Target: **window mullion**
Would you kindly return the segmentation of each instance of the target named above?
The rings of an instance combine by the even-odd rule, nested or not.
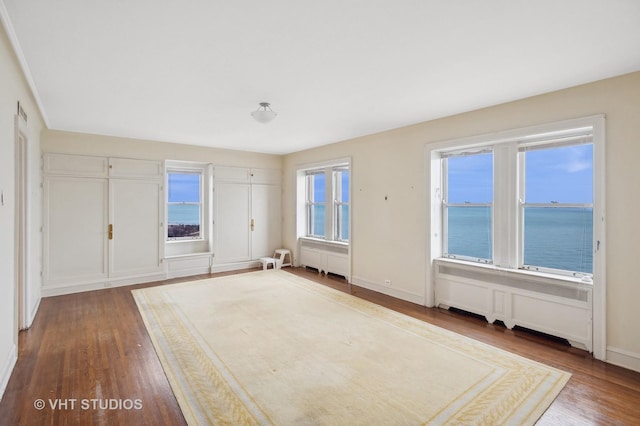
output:
[[[440,163],[441,169],[440,174],[441,192],[440,190],[441,209],[440,209],[442,229],[441,234],[442,250],[441,254],[443,255],[449,252],[448,243],[448,211],[447,206],[448,200],[447,196],[448,192],[448,179],[446,178],[448,175],[448,162],[446,158],[441,158]]]
[[[307,217],[307,235],[313,235],[314,226],[313,205],[313,186],[312,179],[311,175],[307,174],[305,178],[306,190]]]
[[[517,204],[518,212],[517,210],[516,234],[517,238],[516,255],[516,267],[519,268],[524,264],[524,215],[526,200],[526,156],[523,151],[519,151],[517,160],[518,172],[518,183]]]
[[[334,240],[334,229],[335,215],[333,214],[334,210],[333,176],[333,167],[329,167],[324,169],[325,173],[325,238],[328,240]]]
[[[494,237],[493,260],[495,265],[506,268],[517,268],[518,238],[517,232],[518,202],[518,148],[515,142],[494,146],[494,192],[493,215],[493,233]]]

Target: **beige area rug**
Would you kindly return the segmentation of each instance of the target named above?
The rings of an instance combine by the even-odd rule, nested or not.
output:
[[[132,291],[158,355],[188,424],[375,425],[453,424],[460,425],[534,424],[569,380],[569,374],[434,326],[280,270],[269,270]]]

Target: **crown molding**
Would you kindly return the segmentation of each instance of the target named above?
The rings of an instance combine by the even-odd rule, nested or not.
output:
[[[0,0],[0,19],[20,65],[21,69],[29,87],[46,127],[49,128],[49,123],[43,105],[26,59],[24,55],[12,24],[7,10],[3,0]]]

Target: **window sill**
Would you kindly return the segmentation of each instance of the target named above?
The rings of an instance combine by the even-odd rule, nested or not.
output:
[[[580,286],[591,288],[593,287],[593,281],[584,281],[580,278],[543,272],[500,267],[490,264],[485,264],[456,259],[445,258],[441,257],[434,260],[434,263],[457,265],[469,270],[481,270],[490,271],[498,273],[511,274],[514,276],[523,276],[530,277],[539,281],[571,286],[571,287]]]
[[[195,238],[193,239],[169,239],[165,240],[166,245],[167,244],[171,244],[190,243],[194,243],[205,242],[208,240],[201,238]]]
[[[330,245],[334,245],[340,247],[349,247],[349,242],[338,241],[312,237],[305,236],[303,237],[299,237],[299,240],[303,240],[322,244]]]

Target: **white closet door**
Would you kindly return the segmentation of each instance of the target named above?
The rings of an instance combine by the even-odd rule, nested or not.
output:
[[[254,222],[254,227],[252,233],[252,258],[256,259],[267,256],[272,256],[275,249],[280,248],[281,242],[281,203],[280,186],[272,185],[252,184],[251,202],[252,218]]]
[[[251,259],[250,202],[251,192],[249,184],[229,183],[217,183],[215,189],[215,199],[217,244],[215,263],[224,263],[245,261]]]
[[[107,242],[106,238],[108,226],[108,180],[99,178],[80,178],[57,176],[45,178],[44,199],[44,265],[44,287],[54,287],[93,282],[107,278]]]
[[[160,247],[163,245],[161,225],[162,221],[161,196],[161,186],[157,180],[110,179],[110,181],[110,223],[113,227],[112,236],[109,240],[110,250],[109,272],[111,277],[143,275],[162,271]]]

